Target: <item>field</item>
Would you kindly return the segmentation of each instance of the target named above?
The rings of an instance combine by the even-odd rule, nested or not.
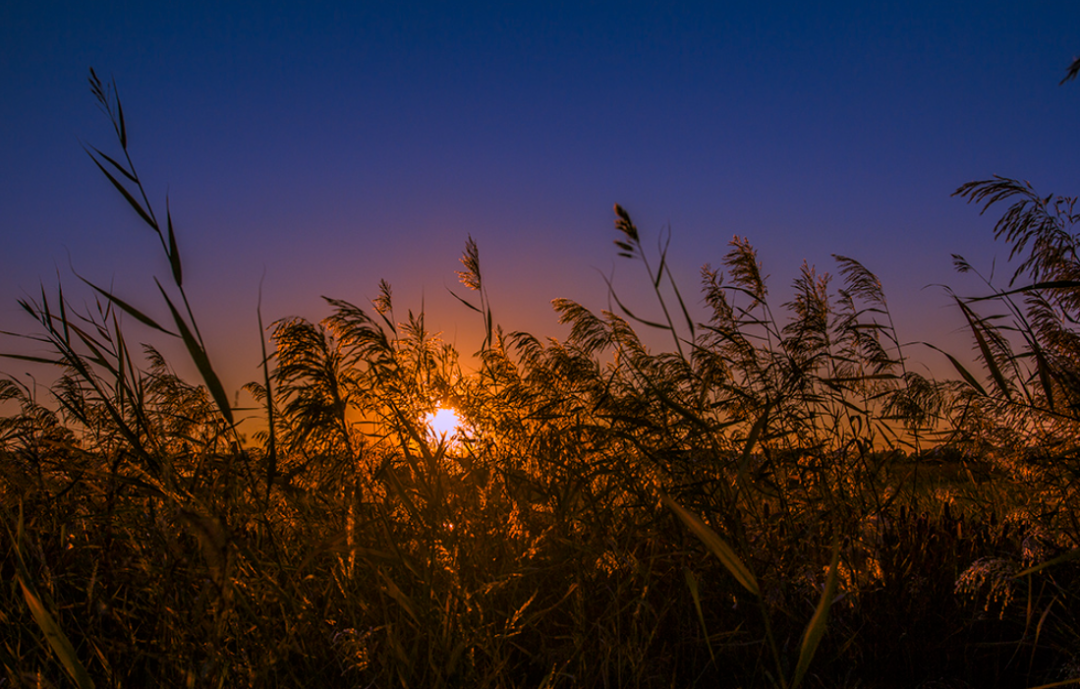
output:
[[[125,124],[113,88],[92,76],[90,85],[115,126],[120,153],[88,151],[158,239],[173,269],[160,286],[162,320],[98,286],[96,311],[76,311],[60,293],[22,301],[59,372],[49,400],[38,400],[14,377],[0,381],[0,397],[13,412],[0,420],[0,661],[3,686],[362,687],[1031,687],[1080,684],[1080,338],[1080,275],[1073,203],[1001,177],[967,184],[957,194],[1001,214],[995,230],[1011,247],[1019,266],[1015,282],[1002,289],[987,282],[985,299],[955,300],[980,359],[974,367],[953,359],[955,380],[935,381],[913,372],[878,279],[854,259],[837,256],[836,279],[807,269],[794,280],[792,301],[772,304],[752,244],[735,239],[721,267],[702,269],[700,291],[710,313],[704,323],[692,319],[663,254],[651,255],[627,211],[615,206],[615,244],[651,284],[661,321],[641,321],[630,304],[596,314],[567,299],[553,302],[571,335],[561,341],[500,329],[482,277],[479,248],[470,238],[462,258],[461,297],[486,332],[475,371],[425,327],[423,313],[396,316],[390,286],[370,306],[330,300],[331,315],[319,324],[296,318],[270,324],[261,378],[245,386],[260,406],[260,427],[238,424],[188,303],[171,217],[154,211],[128,154]],[[120,315],[132,329],[180,338],[202,380],[181,380],[161,355],[119,328]],[[459,424],[440,433],[429,422],[438,407],[454,411]],[[638,334],[661,332],[670,346],[654,352]]]

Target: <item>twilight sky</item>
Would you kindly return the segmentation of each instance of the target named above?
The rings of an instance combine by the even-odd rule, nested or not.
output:
[[[259,284],[265,321],[298,314],[314,320],[329,314],[321,294],[367,306],[383,277],[393,285],[398,316],[425,306],[430,324],[467,354],[477,349],[479,319],[448,296],[468,234],[477,240],[496,319],[507,329],[563,337],[549,300],[568,296],[596,309],[607,307],[606,274],[630,302],[653,315],[638,265],[615,257],[612,204],[627,207],[649,244],[670,224],[672,261],[684,295],[696,302],[700,265],[719,263],[733,234],[755,243],[778,307],[803,260],[831,273],[833,252],[852,256],[880,275],[904,340],[931,340],[964,355],[961,320],[937,282],[974,295],[979,287],[952,272],[950,253],[960,253],[986,271],[1008,251],[991,237],[994,219],[950,195],[962,183],[996,174],[1030,180],[1041,193],[1080,194],[1080,83],[1057,85],[1080,46],[1080,2],[1044,2],[656,3],[287,3],[283,2],[125,3],[10,0],[0,7],[0,330],[33,331],[15,299],[56,285],[57,271],[77,305],[87,299],[70,270],[108,286],[155,316],[165,317],[151,277],[169,275],[160,247],[83,152],[80,141],[114,153],[118,148],[86,85],[88,67],[117,82],[127,118],[132,156],[160,210],[168,192],[193,305],[229,390],[257,377]],[[130,339],[143,333],[129,321]]]

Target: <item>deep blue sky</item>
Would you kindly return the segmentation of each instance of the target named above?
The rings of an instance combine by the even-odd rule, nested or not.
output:
[[[151,276],[168,276],[161,250],[88,159],[79,142],[117,150],[85,83],[89,66],[117,81],[127,117],[133,157],[159,207],[170,196],[196,312],[231,388],[256,377],[258,337],[254,313],[263,272],[263,318],[326,316],[321,294],[367,304],[382,277],[394,286],[399,315],[424,305],[434,326],[471,353],[478,319],[447,296],[467,235],[477,240],[497,319],[507,328],[562,336],[548,302],[567,296],[599,309],[607,304],[603,272],[648,314],[636,265],[615,258],[612,203],[626,206],[649,241],[670,224],[673,262],[685,294],[696,300],[699,266],[719,263],[733,234],[747,236],[757,247],[778,303],[804,260],[831,272],[833,253],[850,254],[880,275],[904,337],[965,348],[958,316],[936,282],[972,291],[952,270],[950,253],[962,253],[983,269],[1008,252],[992,239],[993,220],[950,195],[961,183],[997,174],[1028,179],[1043,193],[1080,194],[1080,84],[1057,85],[1080,48],[1080,2],[691,3],[565,3],[146,3],[34,2],[15,0],[0,5],[0,330],[33,330],[14,300],[56,282],[57,269],[77,303],[83,300],[68,265],[162,317]]]

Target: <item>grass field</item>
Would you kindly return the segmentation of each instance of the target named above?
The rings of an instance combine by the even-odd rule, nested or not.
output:
[[[261,406],[261,427],[239,424],[205,347],[188,299],[170,215],[154,211],[128,153],[125,125],[115,89],[91,75],[92,89],[117,130],[118,153],[88,152],[161,243],[172,271],[161,283],[161,320],[100,287],[95,312],[75,311],[60,293],[22,302],[58,369],[51,400],[37,400],[15,378],[0,380],[0,396],[14,412],[0,420],[0,661],[3,686],[362,687],[1036,687],[1080,683],[1080,415],[1080,275],[1073,203],[1000,177],[963,186],[959,196],[1004,211],[995,229],[1021,262],[1016,282],[1006,290],[987,284],[987,299],[955,300],[981,358],[976,368],[955,362],[956,380],[932,381],[911,370],[878,279],[854,259],[838,256],[835,279],[807,268],[794,280],[792,301],[773,305],[752,245],[735,239],[721,267],[702,269],[700,292],[710,312],[704,323],[691,318],[664,255],[649,255],[628,212],[615,206],[615,245],[653,286],[660,322],[639,321],[634,304],[597,314],[563,298],[553,304],[571,333],[562,341],[502,331],[490,308],[477,245],[469,239],[461,262],[462,296],[486,334],[474,371],[414,313],[400,320],[387,284],[370,306],[330,300],[331,315],[320,323],[291,319],[270,323],[262,377],[246,387]],[[121,314],[134,329],[179,337],[201,377],[197,384],[178,378],[163,357],[119,328]],[[427,420],[439,406],[456,412],[458,427],[434,433]],[[638,338],[645,330],[664,332],[671,346],[654,352]]]

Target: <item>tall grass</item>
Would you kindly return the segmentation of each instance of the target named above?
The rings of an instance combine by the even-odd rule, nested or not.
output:
[[[667,261],[667,244],[650,254],[626,209],[615,206],[616,247],[651,282],[656,304],[625,304],[613,293],[614,310],[595,313],[566,298],[552,302],[570,334],[562,341],[502,330],[492,312],[478,246],[469,238],[462,260],[463,303],[485,326],[477,371],[465,370],[455,349],[426,328],[424,312],[396,311],[388,283],[369,306],[327,299],[330,315],[318,323],[295,317],[271,324],[261,379],[246,386],[264,411],[260,428],[242,429],[219,381],[184,290],[182,265],[170,213],[159,223],[129,155],[123,112],[114,89],[91,74],[91,89],[118,134],[119,154],[87,149],[95,163],[159,240],[170,264],[158,319],[94,284],[97,303],[79,312],[58,292],[22,303],[59,372],[48,406],[12,379],[0,381],[0,396],[19,409],[0,421],[3,604],[0,608],[0,663],[11,686],[400,686],[404,687],[1031,686],[1077,679],[1077,438],[1076,254],[1071,200],[1045,200],[1007,179],[975,183],[957,192],[978,202],[1020,198],[997,226],[1031,282],[956,302],[986,371],[972,373],[953,357],[961,380],[939,382],[914,373],[878,278],[858,261],[838,255],[836,277],[803,267],[787,303],[773,303],[752,244],[737,237],[719,266],[700,273],[705,322],[694,319]],[[131,346],[120,318],[180,338],[202,378],[198,385],[179,379],[156,349]],[[438,404],[453,406],[464,423],[452,438],[431,433],[423,420]],[[637,332],[656,329],[671,337],[668,351],[650,351]],[[1010,320],[981,311],[996,304]]]

